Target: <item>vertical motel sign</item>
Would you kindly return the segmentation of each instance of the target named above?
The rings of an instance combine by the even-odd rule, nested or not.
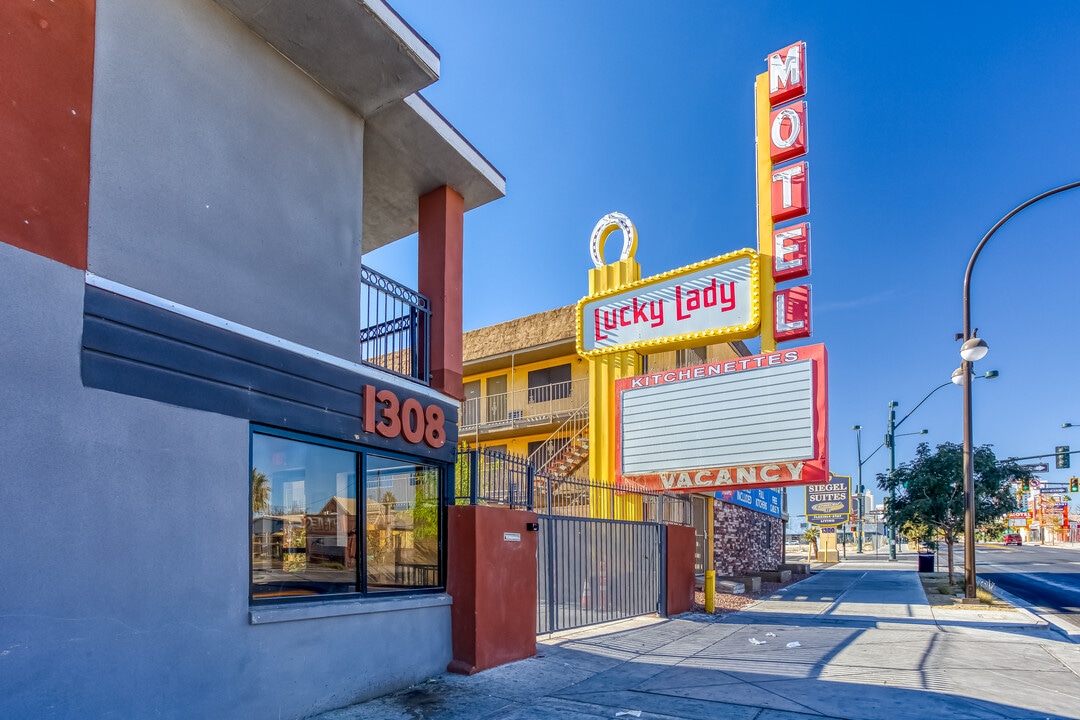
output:
[[[807,105],[804,99],[806,84],[806,43],[798,42],[767,57],[767,71],[756,78],[755,89],[757,152],[757,186],[759,222],[760,289],[762,300],[761,332],[762,352],[774,352],[778,342],[809,337],[811,333],[810,286],[806,284],[778,289],[776,285],[807,277],[810,272],[810,225],[806,222],[788,224],[809,212],[808,180],[809,166],[803,158],[807,151]]]

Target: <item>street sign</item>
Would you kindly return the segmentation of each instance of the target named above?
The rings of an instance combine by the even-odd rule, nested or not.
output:
[[[1049,464],[1044,462],[1040,462],[1036,463],[1032,463],[1020,464],[1019,467],[1030,471],[1034,473],[1039,472],[1049,472]]]

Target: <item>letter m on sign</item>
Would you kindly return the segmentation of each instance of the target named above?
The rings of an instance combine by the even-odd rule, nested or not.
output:
[[[804,95],[806,90],[805,57],[806,46],[804,42],[798,42],[770,55],[767,60],[768,65],[770,106],[773,107]]]

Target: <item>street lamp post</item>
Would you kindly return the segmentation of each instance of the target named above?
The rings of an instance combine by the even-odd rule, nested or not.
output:
[[[862,479],[862,470],[863,462],[861,454],[861,425],[855,425],[852,429],[856,432],[857,446],[858,469],[857,486],[858,497],[857,512],[857,554],[862,554],[864,541],[863,514],[864,489]]]
[[[973,461],[972,407],[972,371],[973,363],[983,358],[989,349],[987,343],[972,332],[970,312],[970,287],[974,265],[986,243],[1004,223],[1027,207],[1048,197],[1080,186],[1080,180],[1047,191],[1028,200],[1015,208],[1003,217],[989,230],[976,247],[969,261],[965,274],[963,288],[963,345],[960,352],[962,359],[961,369],[963,386],[963,433],[964,437],[963,462],[965,513],[964,544],[965,586],[965,601],[973,602],[976,597],[975,539],[975,514],[976,510]]]

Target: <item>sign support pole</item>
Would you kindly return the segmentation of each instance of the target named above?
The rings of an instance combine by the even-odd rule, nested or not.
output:
[[[772,163],[770,155],[770,123],[769,75],[765,72],[757,76],[755,83],[755,112],[758,224],[759,283],[761,302],[761,353],[775,352],[777,346],[774,335],[775,327],[775,311],[774,300],[775,282],[773,277],[774,253],[771,183]]]
[[[615,458],[616,416],[616,380],[641,374],[641,357],[635,350],[589,357],[589,427],[590,473],[592,478],[601,483],[614,483],[617,473]],[[589,295],[619,288],[641,279],[640,265],[631,256],[589,271]],[[591,517],[614,519],[639,519],[628,515],[631,511],[628,505],[620,510],[614,494],[594,486],[590,490]]]

